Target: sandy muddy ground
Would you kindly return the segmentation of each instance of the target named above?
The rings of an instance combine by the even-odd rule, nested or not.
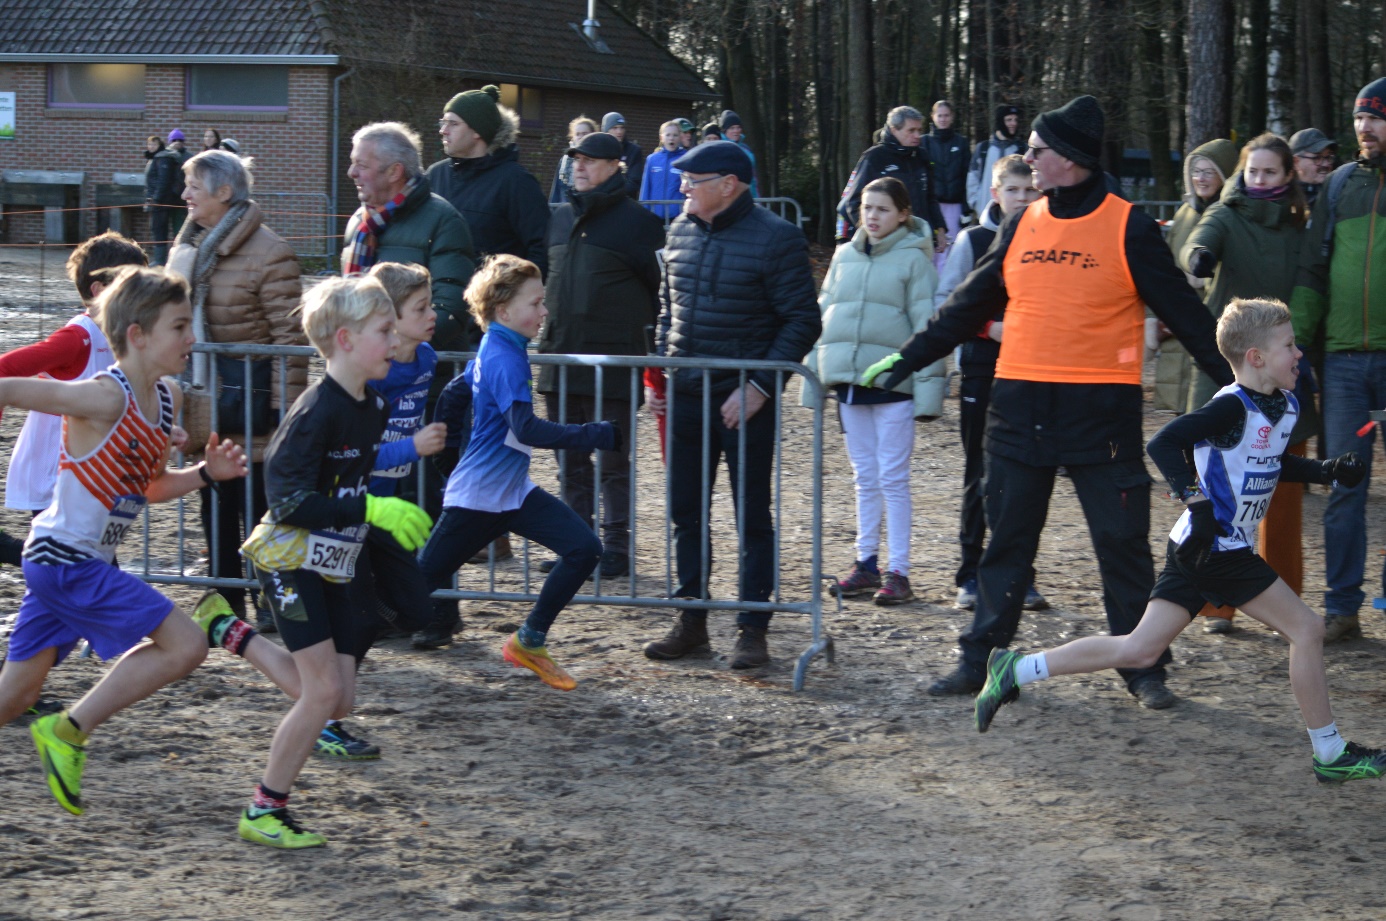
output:
[[[1163,713],[1139,709],[1112,673],[1044,682],[1003,713],[986,737],[972,729],[970,701],[927,697],[925,685],[953,664],[955,636],[970,617],[951,608],[961,459],[954,411],[919,428],[914,465],[914,604],[888,610],[859,601],[824,616],[837,648],[836,664],[814,663],[803,693],[792,692],[793,658],[810,643],[804,617],[780,617],[771,633],[772,666],[751,676],[730,673],[731,617],[714,620],[716,657],[678,663],[649,663],[638,650],[667,627],[668,613],[610,606],[574,606],[557,622],[551,647],[581,683],[564,695],[500,661],[501,633],[524,615],[522,604],[468,604],[466,630],[449,650],[421,654],[391,640],[365,664],[353,727],[386,749],[382,761],[348,766],[312,760],[295,791],[294,810],[331,843],[319,852],[272,853],[236,839],[235,821],[257,778],[285,700],[245,663],[215,649],[199,672],[107,723],[90,746],[83,817],[68,816],[47,795],[24,727],[0,727],[0,919],[248,919],[843,919],[1386,919],[1386,882],[1374,865],[1385,838],[1386,787],[1373,782],[1319,790],[1309,770],[1310,749],[1288,688],[1284,642],[1244,617],[1231,636],[1205,636],[1197,625],[1176,642],[1170,682],[1181,702]],[[1054,611],[1026,615],[1016,646],[1027,648],[1105,629],[1089,540],[1070,487],[1059,484],[1037,567]],[[1371,615],[1363,639],[1328,651],[1339,722],[1350,739],[1386,744],[1386,679],[1381,668],[1386,623]],[[833,423],[829,423],[824,530],[828,567],[850,565],[853,510],[849,468]],[[786,459],[785,590],[801,594],[807,574],[807,462],[797,450]],[[663,502],[651,433],[645,432],[641,501],[643,592],[663,588]],[[1307,596],[1316,608],[1322,590],[1321,487],[1306,497]],[[51,693],[71,700],[102,673],[94,659],[74,659],[53,673]],[[23,585],[10,570],[0,571],[0,617],[15,610]],[[1381,489],[1373,496],[1370,570],[1380,567]],[[1156,499],[1152,535],[1160,544],[1177,508]],[[169,517],[158,519],[154,543],[161,556],[175,552]],[[793,410],[790,443],[807,446],[805,415]],[[519,585],[518,563],[500,566],[498,584]],[[7,413],[0,436],[7,452],[17,420]],[[464,570],[464,585],[485,586],[485,575]],[[1167,416],[1147,414],[1151,432]],[[185,604],[197,593],[171,590]]]

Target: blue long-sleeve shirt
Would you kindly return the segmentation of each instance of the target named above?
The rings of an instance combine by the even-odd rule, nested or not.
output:
[[[618,435],[608,421],[565,426],[535,417],[532,407],[532,379],[524,336],[494,321],[482,340],[475,359],[467,364],[462,375],[452,380],[440,396],[435,419],[447,423],[451,432],[458,412],[464,420],[467,401],[454,391],[459,388],[470,389],[474,423],[466,452],[448,479],[444,494],[444,506],[494,512],[518,509],[535,485],[528,475],[533,447],[615,449]]]
[[[640,201],[672,201],[676,204],[644,206],[658,216],[669,221],[681,213],[683,196],[680,190],[682,171],[674,168],[672,163],[688,152],[682,148],[671,153],[662,147],[647,157],[639,197]]]
[[[435,373],[437,362],[436,352],[429,344],[420,342],[412,362],[391,361],[390,370],[385,378],[368,383],[389,402],[390,415],[369,485],[370,495],[395,496],[400,481],[412,472],[414,463],[420,459],[412,439],[424,424],[425,405],[429,388]]]

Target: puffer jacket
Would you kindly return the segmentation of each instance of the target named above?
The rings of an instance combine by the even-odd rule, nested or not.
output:
[[[209,280],[204,310],[207,337],[210,342],[273,345],[308,345],[297,312],[301,296],[300,266],[292,247],[264,223],[260,207],[252,201],[238,225],[226,235],[218,248],[218,260]],[[291,358],[286,361],[287,380],[283,387],[290,405],[307,386],[307,358]],[[180,232],[177,243],[197,246],[202,234],[199,226],[189,220]],[[271,404],[277,412],[281,407],[280,362],[273,361]],[[260,462],[272,433],[252,438],[252,462]],[[231,436],[241,444],[244,436]]]
[[[396,212],[377,242],[377,262],[414,263],[430,271],[433,306],[439,315],[431,345],[438,350],[466,350],[475,347],[474,325],[462,295],[475,269],[472,237],[466,222],[444,198],[432,192],[427,181],[418,184]],[[359,212],[349,220],[344,237],[347,242],[353,240],[359,228]]]
[[[884,130],[879,144],[868,149],[862,154],[849,180],[848,186],[838,206],[838,213],[848,232],[854,234],[860,219],[861,199],[866,185],[879,178],[897,178],[904,184],[910,198],[912,214],[927,222],[933,231],[944,228],[945,224],[935,193],[935,187],[929,157],[922,146],[908,147],[901,144],[889,130]]]
[[[537,180],[520,163],[515,139],[518,133],[518,124],[506,119],[484,156],[473,158],[449,158],[436,162],[427,169],[427,177],[432,190],[447,201],[461,214],[469,228],[477,254],[481,256],[504,253],[519,256],[535,263],[547,275],[546,237],[550,213],[549,204]]]
[[[666,237],[657,355],[800,362],[822,332],[806,238],[800,229],[755,204],[748,190],[709,223],[686,213],[673,220]],[[673,374],[673,385],[679,393],[701,393],[703,372],[682,368]],[[727,393],[738,387],[739,375],[734,371],[713,371],[710,376],[713,394]],[[776,393],[774,372],[753,372],[748,379],[768,396]]]
[[[145,199],[156,204],[177,206],[183,204],[180,196],[184,186],[181,173],[183,160],[175,149],[162,148],[150,157],[145,170]]]
[[[1358,162],[1338,168],[1351,171],[1338,197],[1332,245],[1328,254],[1323,251],[1324,228],[1327,222],[1326,181],[1317,201],[1313,220],[1304,241],[1301,261],[1290,306],[1293,314],[1296,337],[1301,342],[1313,342],[1322,326],[1325,351],[1386,351],[1386,287],[1381,266],[1386,265],[1386,156]]]
[[[859,229],[852,240],[837,248],[819,296],[823,333],[805,361],[827,387],[856,384],[867,367],[898,351],[905,341],[924,328],[935,313],[934,298],[938,277],[932,258],[933,249],[928,226],[915,217],[868,249],[866,229]],[[915,417],[941,416],[946,385],[946,362],[941,360],[924,368],[894,389],[913,396]]]
[[[934,183],[935,198],[942,203],[962,203],[966,212],[971,212],[971,206],[967,199],[967,176],[971,155],[970,145],[966,138],[952,129],[940,129],[936,127],[923,137],[921,145],[930,161]]]
[[[1202,216],[1216,200],[1205,200],[1196,195],[1192,184],[1191,165],[1196,157],[1206,158],[1215,165],[1224,181],[1234,172],[1238,157],[1237,147],[1231,140],[1213,139],[1194,149],[1183,161],[1184,192],[1183,200],[1168,228],[1166,240],[1177,262],[1181,251]],[[1182,413],[1189,410],[1189,400],[1194,371],[1193,361],[1179,341],[1172,337],[1159,344],[1160,353],[1156,362],[1153,401],[1154,408]],[[1207,279],[1197,278],[1185,272],[1188,282],[1205,300],[1209,290]]]
[[[573,194],[571,202],[558,208],[550,225],[550,274],[546,288],[547,316],[537,350],[545,354],[647,355],[651,346],[651,332],[658,315],[659,268],[657,254],[665,239],[661,220],[626,195],[625,177],[618,172],[597,189]],[[625,369],[607,369],[603,376],[603,398],[614,400],[630,400],[630,375]],[[594,370],[569,366],[567,373],[567,391],[571,394],[594,395],[596,390]],[[559,367],[545,364],[539,368],[535,389],[545,394],[560,391]]]

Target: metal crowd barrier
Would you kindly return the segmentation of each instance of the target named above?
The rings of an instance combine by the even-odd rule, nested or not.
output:
[[[805,222],[801,205],[792,197],[765,197],[753,199],[757,205],[772,211],[782,218],[802,229]],[[685,200],[681,198],[673,200],[642,200],[638,203],[643,206],[677,206],[672,215],[660,215],[666,228],[668,227],[674,217],[680,213]],[[550,202],[551,211],[556,210],[562,204]]]
[[[594,377],[596,418],[602,418],[603,385],[611,374],[625,378],[620,391],[630,396],[622,428],[632,455],[629,575],[605,580],[595,571],[589,594],[579,594],[573,602],[628,607],[809,615],[813,640],[795,663],[794,688],[801,690],[810,661],[821,654],[833,662],[833,640],[824,632],[822,620],[822,482],[825,390],[813,373],[797,363],[633,356],[531,355],[532,364],[558,366],[559,422],[570,417],[569,369],[589,369]],[[727,529],[711,525],[718,510],[712,488],[714,476],[712,414],[719,411],[723,398],[710,395],[709,383],[714,372],[734,372],[744,395],[751,371],[772,373],[781,395],[791,377],[801,377],[812,408],[796,411],[794,422],[808,421],[811,444],[808,452],[785,436],[786,397],[769,402],[761,412],[773,412],[775,448],[771,477],[772,520],[775,530],[773,589],[768,601],[738,601],[739,567],[734,567],[730,587],[713,579],[710,538],[726,542]],[[701,462],[701,501],[710,509],[701,526],[701,583],[710,586],[705,598],[677,598],[671,484],[665,475],[662,504],[640,503],[637,490],[646,477],[662,475],[662,444],[655,440],[653,415],[638,410],[646,367],[695,370],[702,375],[701,396],[681,395],[668,388],[667,419],[681,400],[702,399]],[[121,560],[125,568],[150,583],[253,589],[258,586],[244,574],[213,576],[201,573],[194,561],[207,548],[218,559],[220,504],[211,502],[212,547],[205,547],[195,495],[145,510],[140,556]],[[531,565],[532,549],[526,541],[516,548],[520,583],[514,587],[514,564],[487,563],[484,581],[473,575],[477,567],[465,565],[452,590],[436,592],[435,597],[471,601],[535,602],[543,579]],[[312,348],[229,344],[197,344],[194,352],[241,358],[243,386],[249,392],[252,381],[251,359],[270,358],[278,366],[280,418],[289,410],[286,388],[288,358],[317,356]],[[739,438],[738,477],[734,485],[737,555],[723,552],[723,559],[745,560],[745,440]],[[808,476],[808,484],[794,486],[796,496],[808,493],[807,510],[784,508],[786,449],[794,477]],[[809,558],[781,559],[785,533],[803,533],[810,534]],[[601,452],[593,452],[594,528],[600,533],[603,511]],[[153,529],[176,536],[177,558],[158,560],[150,554]],[[471,353],[441,352],[437,375],[452,377],[460,372]],[[253,522],[254,467],[245,488],[245,519]],[[637,549],[656,557],[661,564],[641,572]],[[796,587],[787,590],[780,578],[787,562]],[[543,482],[543,453],[536,455],[535,479]],[[247,401],[242,431],[251,430],[251,401]],[[215,400],[211,401],[211,431],[219,431]],[[422,464],[417,471],[419,495],[425,493]]]

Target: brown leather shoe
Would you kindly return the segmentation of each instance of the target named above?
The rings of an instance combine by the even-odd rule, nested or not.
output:
[[[672,660],[681,658],[695,651],[709,649],[709,640],[706,627],[706,616],[702,614],[683,610],[670,631],[663,639],[647,643],[642,650],[646,657],[653,660]]]
[[[744,625],[738,627],[738,634],[730,664],[731,668],[737,670],[755,668],[769,664],[770,659],[766,640],[767,628]]]
[[[514,557],[508,533],[496,539],[489,547],[495,548],[495,561],[499,562]],[[471,564],[487,564],[490,558],[489,548],[483,548],[468,561]]]

